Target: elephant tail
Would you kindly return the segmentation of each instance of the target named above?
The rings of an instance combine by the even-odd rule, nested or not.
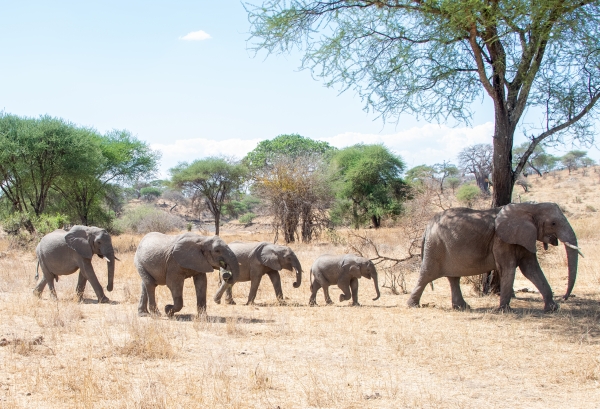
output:
[[[37,281],[39,278],[39,258],[37,262],[36,271],[35,280]]]
[[[309,275],[310,290],[312,291],[313,289],[313,276],[312,267],[311,267]]]
[[[431,290],[433,291],[434,290],[434,286],[433,281],[430,282]]]

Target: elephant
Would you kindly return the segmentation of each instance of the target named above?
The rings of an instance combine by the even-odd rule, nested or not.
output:
[[[242,282],[251,281],[251,286],[248,298],[247,305],[253,304],[263,275],[267,274],[273,285],[277,299],[282,304],[284,301],[279,270],[284,269],[292,271],[295,270],[296,276],[296,280],[293,284],[293,288],[297,288],[301,285],[302,273],[301,265],[296,255],[289,247],[265,242],[252,242],[248,243],[242,242],[233,242],[228,245],[236,256],[240,264],[240,274],[237,281]],[[235,304],[232,294],[232,288],[230,285],[226,290],[226,303],[231,304]],[[218,304],[220,303],[225,283],[222,286],[214,297],[214,301]]]
[[[107,303],[111,301],[106,297],[94,271],[91,261],[94,254],[106,259],[107,263],[108,275],[107,291],[112,292],[116,260],[110,234],[106,230],[92,226],[75,225],[68,231],[58,229],[44,236],[36,248],[36,253],[38,261],[38,268],[41,267],[43,275],[34,289],[34,294],[40,297],[47,283],[50,291],[52,298],[57,299],[54,284],[54,280],[58,281],[58,276],[72,274],[79,270],[78,282],[76,288],[77,296],[81,302],[87,281],[91,284],[100,303]]]
[[[433,217],[426,228],[422,242],[422,263],[418,280],[407,302],[409,307],[418,307],[421,296],[427,284],[441,277],[448,277],[451,289],[453,309],[465,309],[469,307],[463,298],[460,287],[460,277],[477,275],[494,270],[500,275],[501,281],[499,310],[509,311],[515,277],[516,267],[536,286],[543,298],[545,312],[556,311],[559,307],[553,299],[552,290],[541,269],[536,256],[536,240],[542,242],[545,249],[551,244],[557,247],[559,239],[565,246],[568,266],[568,287],[563,299],[567,300],[571,293],[576,279],[579,250],[575,233],[557,204],[553,203],[515,203],[487,210],[476,210],[465,208],[456,208],[447,210]]]
[[[152,314],[160,315],[156,305],[155,290],[158,285],[166,285],[172,294],[173,304],[165,305],[165,314],[170,317],[175,313],[181,310],[183,306],[183,300],[182,296],[185,278],[193,277],[196,294],[198,314],[206,312],[207,273],[217,269],[223,269],[224,287],[226,288],[236,282],[239,276],[239,264],[235,255],[223,240],[216,236],[209,237],[190,233],[172,236],[156,232],[146,234],[139,244],[134,257],[134,263],[139,274],[142,279],[141,295],[138,307],[138,315],[142,317]]]
[[[316,305],[316,294],[322,286],[326,304],[334,304],[330,298],[328,288],[330,285],[337,284],[344,294],[340,294],[339,301],[341,302],[352,298],[352,306],[361,306],[358,302],[358,279],[362,277],[369,279],[373,279],[377,296],[372,300],[375,301],[380,298],[380,292],[378,284],[378,274],[374,264],[371,260],[351,254],[345,255],[323,255],[317,258],[312,265],[310,273],[314,278],[311,283],[311,296],[308,304],[312,306]]]

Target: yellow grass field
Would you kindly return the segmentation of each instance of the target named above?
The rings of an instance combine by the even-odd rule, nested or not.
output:
[[[421,301],[426,308],[407,309],[407,294],[396,295],[383,287],[381,299],[375,302],[372,280],[360,280],[359,299],[363,307],[350,307],[347,302],[325,307],[322,292],[317,296],[318,307],[308,307],[310,264],[322,253],[342,254],[346,247],[327,242],[291,245],[306,271],[300,289],[292,288],[293,273],[283,272],[283,290],[288,305],[277,305],[270,281],[264,277],[254,306],[244,306],[250,283],[240,283],[234,287],[235,306],[217,305],[211,300],[217,286],[217,272],[209,276],[208,317],[197,318],[192,280],[186,281],[183,310],[173,319],[136,317],[141,281],[133,265],[134,250],[141,237],[122,235],[113,239],[119,259],[110,304],[98,305],[89,284],[83,304],[73,300],[77,274],[62,278],[56,285],[59,302],[52,301],[46,288],[41,299],[34,298],[35,253],[12,249],[7,237],[0,240],[0,408],[441,408],[600,408],[600,172],[590,168],[568,175],[566,171],[540,178],[530,176],[531,192],[515,187],[515,200],[556,201],[565,210],[576,232],[585,258],[581,258],[573,298],[561,303],[560,312],[545,315],[540,294],[517,292],[512,313],[499,314],[491,311],[498,303],[497,296],[479,297],[464,283],[463,292],[472,309],[463,313],[451,310],[450,290],[446,280],[437,280],[433,291],[428,287]],[[563,246],[540,252],[540,261],[557,298],[565,292],[567,271]],[[407,240],[399,228],[363,232],[385,247],[387,254],[403,258]],[[236,240],[272,240],[270,233],[226,232],[221,236],[228,242]],[[157,288],[159,308],[172,301],[166,287]],[[95,268],[102,283],[106,283],[106,265],[95,257]],[[519,273],[514,289],[535,288]],[[418,276],[414,268],[406,276],[409,291]],[[331,286],[332,300],[337,301],[340,290]]]

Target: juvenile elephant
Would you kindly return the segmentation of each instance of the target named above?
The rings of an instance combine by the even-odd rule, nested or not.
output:
[[[295,254],[289,247],[273,244],[266,242],[254,243],[232,242],[229,246],[237,258],[240,264],[240,273],[237,282],[251,282],[251,286],[247,304],[253,304],[256,296],[259,285],[263,275],[267,274],[273,285],[277,299],[282,303],[283,297],[279,270],[284,269],[292,271],[295,270],[296,276],[296,282],[292,283],[295,289],[300,286],[302,277],[302,269],[299,261]],[[226,290],[226,302],[229,304],[235,304],[232,295],[232,287],[228,286]],[[213,301],[220,303],[225,284],[224,282],[215,296]]]
[[[198,313],[206,311],[206,300],[207,280],[206,273],[221,268],[225,270],[224,284],[225,288],[235,283],[239,275],[239,266],[236,257],[224,241],[217,236],[208,237],[189,233],[173,236],[154,232],[146,234],[139,244],[134,259],[134,263],[138,272],[142,279],[142,291],[138,307],[138,316],[149,316],[148,304],[152,314],[159,314],[156,304],[155,290],[158,285],[167,285],[173,297],[173,305],[165,305],[165,312],[169,317],[183,308],[182,294],[185,278],[193,277],[196,294]]]
[[[353,306],[359,306],[358,299],[358,279],[362,277],[369,279],[373,279],[377,296],[373,300],[378,300],[380,296],[377,271],[372,261],[363,257],[350,254],[337,256],[333,255],[322,255],[316,259],[311,268],[311,274],[314,278],[311,283],[311,296],[309,300],[309,305],[316,305],[316,294],[322,286],[326,304],[332,304],[333,303],[329,295],[328,286],[336,284],[342,290],[343,294],[340,294],[339,301],[341,302],[352,298]]]
[[[546,250],[549,243],[557,247],[559,239],[565,245],[568,267],[568,283],[567,290],[563,298],[567,299],[571,293],[576,279],[579,250],[575,233],[557,204],[551,203],[520,203],[487,210],[475,210],[464,208],[449,209],[433,218],[427,226],[422,243],[422,254],[423,260],[418,281],[408,300],[408,306],[418,306],[422,294],[427,284],[441,277],[447,277],[450,283],[453,308],[458,309],[468,308],[460,290],[460,277],[477,275],[493,270],[501,275],[500,309],[509,310],[509,305],[513,291],[516,267],[536,286],[545,301],[544,311],[555,311],[559,306],[554,302],[552,291],[539,265],[536,255],[536,240],[542,242]]]
[[[58,229],[44,236],[36,248],[36,253],[38,261],[38,265],[42,270],[42,278],[38,281],[33,293],[39,297],[47,284],[52,297],[56,299],[56,292],[54,286],[54,280],[58,281],[58,276],[72,274],[79,270],[79,276],[76,289],[76,293],[81,301],[88,280],[91,284],[100,303],[108,303],[109,299],[105,295],[90,261],[94,254],[107,259],[108,278],[107,291],[112,292],[115,267],[115,257],[110,235],[103,229],[97,227],[76,225],[68,231]]]

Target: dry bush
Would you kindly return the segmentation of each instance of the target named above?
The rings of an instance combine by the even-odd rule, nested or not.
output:
[[[175,351],[168,338],[169,330],[157,320],[152,320],[148,323],[143,323],[136,320],[132,320],[128,329],[128,338],[123,346],[117,346],[116,350],[118,354],[129,357],[135,357],[143,359],[172,359],[175,355]]]
[[[183,229],[185,228],[184,220],[177,216],[168,213],[150,205],[145,205],[132,208],[126,210],[121,218],[115,221],[115,228],[120,231],[132,233],[143,234],[154,232],[167,233]]]

